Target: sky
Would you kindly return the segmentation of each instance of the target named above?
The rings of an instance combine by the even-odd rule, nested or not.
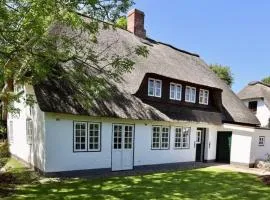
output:
[[[209,64],[219,64],[229,66],[234,76],[235,80],[232,88],[237,93],[251,81],[260,80],[265,77],[270,75],[270,0],[264,0],[257,1],[251,0],[226,0],[221,1],[213,0],[171,0],[167,1],[157,0],[136,0],[134,7],[145,12],[145,28],[147,32],[147,36],[158,41],[168,43],[178,48],[199,54],[201,58]]]

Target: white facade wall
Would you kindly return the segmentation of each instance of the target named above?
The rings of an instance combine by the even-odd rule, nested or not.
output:
[[[251,144],[252,144],[252,135],[248,134],[244,132],[238,131],[234,131],[232,135],[231,152],[231,157],[230,155],[231,161],[230,159],[231,163],[248,164],[250,164]]]
[[[226,130],[232,131],[232,135],[231,154],[231,162],[233,163],[246,164],[254,164],[256,160],[260,159],[264,159],[266,158],[266,154],[269,153],[270,155],[270,129],[261,129],[249,127],[240,126],[236,125],[223,125],[223,129]],[[265,136],[265,145],[263,146],[259,146],[259,136]]]
[[[51,117],[46,114],[46,150],[45,161],[46,159],[45,170],[46,172],[69,171],[75,170],[109,168],[111,167],[111,150],[112,124],[104,122],[102,122],[101,135],[101,152],[73,152],[73,120],[67,119],[58,119],[57,121],[55,117]],[[81,119],[78,119],[74,121],[78,121],[101,122],[101,121]]]
[[[30,109],[28,105],[26,105],[24,100],[20,100],[22,101],[18,103],[14,103],[14,106],[20,110],[19,114],[8,114],[7,124],[8,128],[8,137],[10,134],[10,121],[13,121],[13,141],[9,141],[9,146],[11,154],[21,159],[27,163],[41,170],[44,170],[44,134],[45,130],[44,123],[44,113],[40,109],[36,103],[33,107],[31,114]],[[26,120],[30,117],[33,121],[33,137],[32,144],[27,144],[26,129]],[[21,99],[25,98],[26,94],[34,94],[33,88],[30,86],[24,86],[24,93]]]
[[[258,129],[256,129],[256,131],[253,135],[252,147],[251,156],[251,162],[254,163],[255,163],[256,160],[262,160],[266,159],[268,153],[269,155],[270,153],[270,130]],[[265,142],[264,146],[260,146],[259,143],[259,138],[260,136],[264,136],[265,138]]]
[[[191,127],[190,144],[189,149],[175,149],[174,146],[175,130],[175,126],[170,126],[170,150],[151,150],[151,142],[152,124],[146,124],[148,125],[140,124],[136,124],[135,130],[136,130],[135,136],[135,140],[134,165],[136,166],[145,165],[164,164],[168,163],[187,162],[191,162],[195,160],[195,153],[196,149],[194,147],[195,135],[196,131],[196,127],[188,125],[185,127]],[[159,124],[154,124],[157,125]]]
[[[111,168],[112,164],[112,128],[113,124],[134,124],[135,131],[134,140],[134,166],[152,165],[159,164],[186,162],[195,162],[196,148],[195,142],[197,128],[207,128],[205,143],[205,160],[211,161],[216,159],[217,131],[232,131],[231,156],[231,163],[248,164],[254,163],[256,159],[265,159],[266,153],[270,153],[270,130],[264,130],[241,126],[226,124],[221,126],[217,126],[201,123],[192,123],[184,122],[180,123],[154,122],[147,121],[101,118],[45,113],[41,112],[36,104],[33,115],[29,116],[29,108],[22,103],[17,105],[21,108],[21,112],[19,116],[15,117],[9,116],[7,121],[13,120],[13,129],[14,141],[10,145],[10,149],[11,153],[45,172],[54,172],[93,169]],[[101,123],[101,152],[73,152],[73,121],[78,121],[97,122]],[[170,127],[170,146],[169,150],[151,150],[152,128],[155,125]],[[175,127],[191,127],[190,146],[188,149],[174,149]],[[34,123],[34,136],[32,145],[27,144],[26,139],[26,121],[27,117],[33,117]],[[265,146],[258,146],[258,142],[259,136],[265,136]],[[31,88],[26,88],[26,91],[33,92]]]
[[[232,133],[231,147],[230,162],[233,163],[237,164],[248,165],[252,163],[251,160],[251,151],[253,135],[255,132],[255,128],[251,127],[248,127],[237,125],[224,124],[222,129],[219,131],[231,131]]]
[[[256,101],[258,102],[256,116],[260,122],[262,127],[267,127],[269,124],[270,114],[270,110],[265,103],[263,99],[253,99],[251,100],[243,100],[244,104],[248,107],[248,103],[251,101]]]
[[[183,162],[191,162],[195,161],[196,146],[195,148],[196,131],[197,127],[208,128],[209,130],[207,141],[206,150],[205,158],[211,160],[215,160],[216,146],[216,127],[204,124],[188,123],[183,123],[173,124],[162,122],[151,122],[126,120],[116,119],[96,118],[77,116],[46,113],[46,153],[45,158],[46,162],[45,167],[45,172],[53,172],[79,170],[111,168],[112,136],[112,124],[134,124],[135,129],[134,148],[134,166],[161,164]],[[98,122],[102,124],[101,137],[101,152],[73,152],[73,122],[75,121]],[[170,150],[151,150],[152,125],[162,125],[170,127]],[[176,126],[185,127],[191,127],[190,144],[190,149],[174,149],[174,130]]]

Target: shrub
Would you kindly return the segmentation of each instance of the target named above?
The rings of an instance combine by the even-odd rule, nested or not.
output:
[[[7,142],[6,142],[2,144],[0,144],[0,169],[6,164],[9,159],[10,155],[9,150],[9,146]]]
[[[263,175],[265,176],[261,176],[260,178],[264,184],[269,185],[270,185],[270,175]]]
[[[7,142],[6,142],[1,145],[0,143],[0,158],[2,158],[6,157],[6,158],[10,157],[9,148],[9,146]]]

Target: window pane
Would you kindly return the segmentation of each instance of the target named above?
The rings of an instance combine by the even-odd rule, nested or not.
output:
[[[175,148],[180,148],[181,146],[181,136],[182,128],[176,128],[175,131]]]
[[[86,130],[85,129],[81,129],[80,132],[81,136],[85,136],[86,134]]]
[[[153,131],[152,136],[152,148],[156,148],[154,149],[160,148],[160,127],[153,127],[152,130]]]
[[[86,127],[85,128],[85,123],[82,123],[81,125],[81,129],[85,129]]]
[[[153,96],[154,96],[154,80],[148,80],[148,95]]]
[[[166,149],[169,147],[169,129],[168,127],[164,127],[162,128],[161,141],[161,148]]]
[[[157,80],[155,82],[155,96],[160,97],[161,95],[161,81]]]
[[[85,143],[85,137],[81,137],[81,142],[84,143]]]
[[[96,151],[100,150],[100,124],[96,123],[89,123],[88,142],[88,146],[90,151]]]
[[[210,93],[206,90],[205,89],[204,99],[204,103],[207,104],[208,104],[209,94]]]
[[[28,145],[32,144],[33,130],[33,123],[31,119],[27,119],[26,122],[26,140],[27,144],[30,144]]]
[[[182,147],[184,148],[188,148],[189,146],[189,137],[191,130],[191,128],[186,128],[188,127],[184,128],[183,128],[182,143]]]
[[[76,122],[74,128],[75,126],[74,135],[74,140],[75,146],[74,144],[75,150],[80,151],[85,151],[87,149],[86,142],[86,123],[82,122]]]
[[[131,149],[132,147],[132,139],[133,139],[132,137],[133,133],[132,126],[125,126],[125,135],[124,133],[125,137],[125,141],[124,139],[125,143],[124,148],[127,149]]]
[[[122,125],[114,125],[114,149],[121,149],[122,147]]]
[[[170,99],[175,99],[175,86],[176,85],[172,84],[170,86]]]
[[[200,90],[199,97],[199,103],[203,103],[204,101],[204,94],[203,90]]]
[[[194,88],[192,88],[191,93],[191,102],[195,102],[196,100],[196,89]]]
[[[176,88],[176,98],[177,100],[181,100],[181,97],[182,87],[178,85]]]
[[[190,88],[188,87],[186,87],[185,94],[185,99],[186,101],[190,101]]]
[[[85,148],[85,144],[83,144],[85,143],[81,144],[81,150],[84,150]]]

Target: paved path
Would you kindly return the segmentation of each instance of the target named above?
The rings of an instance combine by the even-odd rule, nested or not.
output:
[[[266,175],[270,175],[270,172],[262,169],[256,168],[250,168],[239,166],[232,165],[226,164],[222,165],[218,165],[214,166],[214,168],[225,169],[225,170],[229,170],[237,172],[246,173],[254,174],[259,176]]]

